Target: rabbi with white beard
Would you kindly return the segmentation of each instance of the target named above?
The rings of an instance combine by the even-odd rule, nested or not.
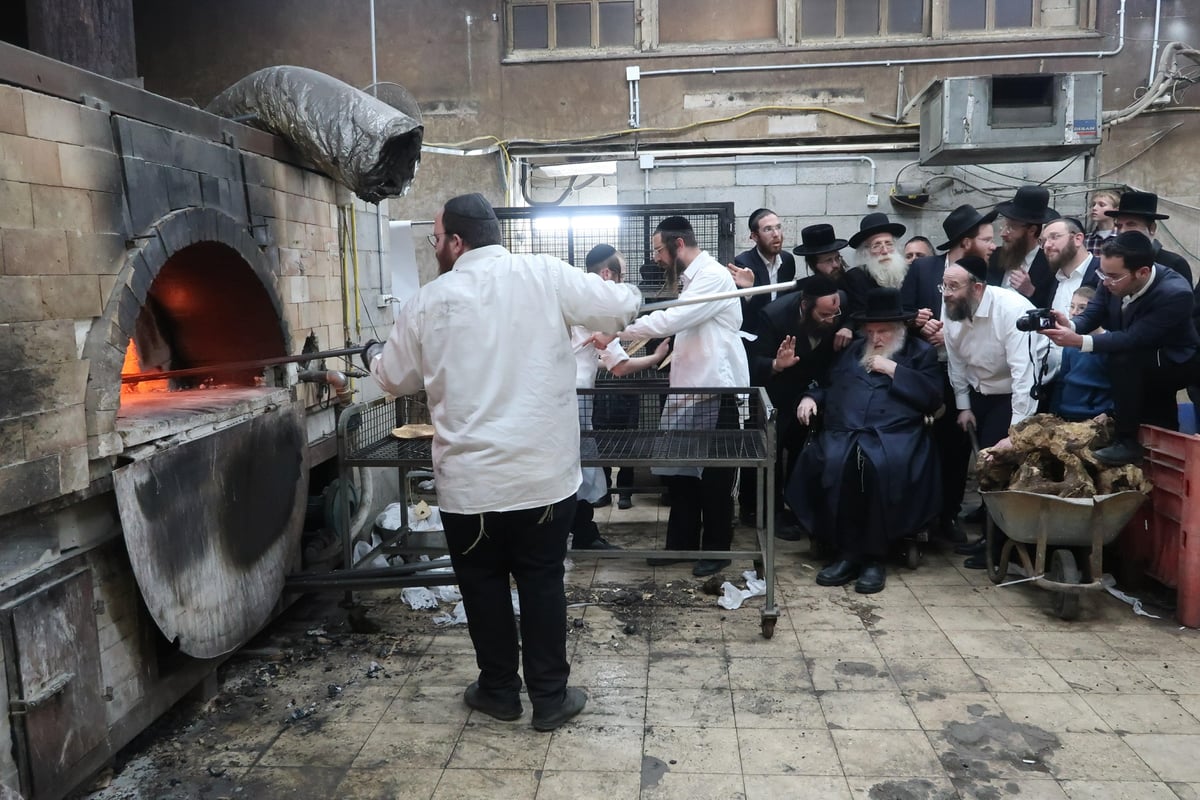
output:
[[[883,590],[886,580],[885,560],[895,540],[916,533],[937,517],[941,509],[939,465],[926,419],[943,404],[942,377],[935,348],[914,336],[907,336],[905,323],[914,315],[902,309],[898,289],[886,287],[868,290],[865,310],[857,317],[861,338],[842,351],[822,386],[808,390],[797,408],[798,421],[818,432],[804,449],[787,487],[786,498],[802,526],[824,541],[836,559],[817,574],[817,584],[836,587],[854,581],[856,592],[867,594]]]
[[[855,249],[854,264],[856,268],[845,274],[845,287],[848,297],[847,309],[851,317],[865,312],[867,294],[871,289],[883,287],[899,289],[908,271],[908,265],[896,241],[907,231],[904,225],[891,222],[885,213],[875,212],[862,217],[859,231],[849,239],[849,246]]]

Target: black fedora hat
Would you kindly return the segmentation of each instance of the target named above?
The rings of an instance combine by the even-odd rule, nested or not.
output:
[[[1105,211],[1105,215],[1112,217],[1123,215],[1139,216],[1152,220],[1161,220],[1170,219],[1169,215],[1157,213],[1158,196],[1153,192],[1127,191],[1120,195],[1119,204],[1117,209]]]
[[[831,225],[822,223],[805,227],[801,231],[802,244],[795,246],[792,251],[795,255],[806,256],[812,256],[839,251],[847,246],[847,241],[836,237],[834,230]]]
[[[859,323],[882,322],[902,322],[913,318],[916,314],[907,311],[902,307],[899,289],[887,287],[877,287],[869,290],[866,297],[866,311],[853,315],[854,321]]]
[[[947,238],[945,243],[937,245],[937,250],[947,250],[951,248],[970,231],[974,228],[982,224],[992,223],[998,215],[999,211],[993,210],[986,214],[982,214],[970,204],[964,204],[952,211],[943,222],[943,228]]]
[[[849,247],[858,248],[862,242],[874,235],[881,233],[889,233],[896,237],[902,236],[907,230],[906,226],[898,223],[891,223],[886,213],[880,212],[875,212],[865,215],[860,222],[860,230],[849,239]]]
[[[998,205],[996,211],[1005,218],[1028,224],[1044,224],[1058,218],[1058,213],[1049,207],[1049,191],[1042,186],[1023,186],[1018,188],[1013,200]]]

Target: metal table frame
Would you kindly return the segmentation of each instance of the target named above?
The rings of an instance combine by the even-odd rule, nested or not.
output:
[[[636,549],[586,552],[589,557],[630,560],[652,558],[752,560],[767,586],[761,617],[762,635],[770,639],[780,612],[775,602],[774,548],[776,412],[763,387],[675,389],[615,382],[603,388],[578,390],[582,403],[604,393],[637,394],[643,406],[637,430],[581,430],[581,465],[585,467],[655,467],[674,466],[752,468],[757,471],[758,549],[725,551],[699,550],[677,551]],[[390,467],[399,470],[403,527],[376,549],[392,554],[445,553],[444,543],[410,530],[407,517],[410,473],[431,470],[431,439],[395,439],[391,431],[407,423],[429,423],[428,410],[421,397],[408,396],[395,399],[384,398],[351,406],[340,414],[337,433],[339,468],[344,478],[352,467]],[[428,574],[429,568],[446,565],[421,562],[385,568],[347,568],[333,572],[291,576],[287,586],[294,590],[359,590],[455,584],[453,573]],[[679,396],[703,396],[726,404],[736,401],[741,411],[738,426],[717,428],[707,420],[696,424],[665,422],[653,409],[660,409],[672,397],[683,403],[689,398]],[[345,530],[349,530],[350,505],[344,499],[339,508]],[[352,540],[348,535],[344,543],[347,565],[352,564]]]

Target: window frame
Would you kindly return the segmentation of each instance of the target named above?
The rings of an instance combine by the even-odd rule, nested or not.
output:
[[[639,12],[645,0],[504,0],[506,54],[556,54],[578,58],[599,52],[613,52],[636,53],[642,50],[640,37]],[[627,3],[632,2],[634,15],[633,26],[633,42],[628,46],[601,45],[599,41],[600,33],[600,6],[605,3]],[[590,5],[590,44],[586,47],[557,47],[557,7],[561,5],[584,4]],[[517,50],[514,46],[515,30],[513,8],[530,6],[547,8],[547,47]]]

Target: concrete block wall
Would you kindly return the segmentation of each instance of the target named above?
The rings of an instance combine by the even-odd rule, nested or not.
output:
[[[109,376],[120,363],[134,320],[156,271],[174,251],[198,241],[246,236],[239,249],[277,298],[291,351],[297,353],[311,330],[325,349],[344,343],[338,205],[348,201],[328,178],[297,166],[239,150],[234,147],[16,87],[0,86],[0,516],[83,489],[107,472],[107,459],[121,448],[115,432],[120,387],[112,380],[97,380],[98,370]],[[378,270],[378,247],[371,208],[358,201],[360,271]],[[210,212],[190,231],[167,233],[163,218],[186,210]]]

